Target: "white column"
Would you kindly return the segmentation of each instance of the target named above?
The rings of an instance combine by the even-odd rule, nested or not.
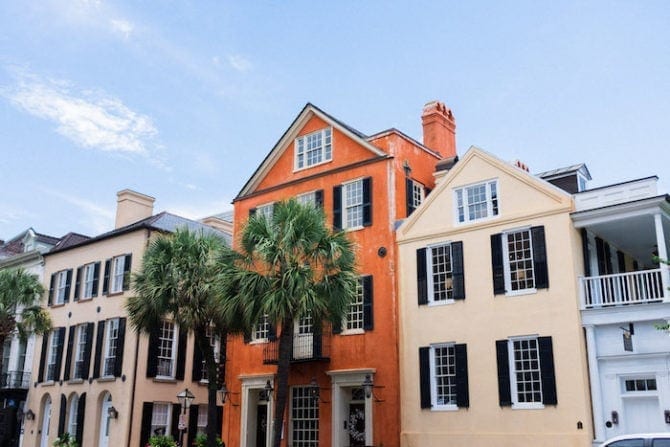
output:
[[[592,408],[594,424],[594,432],[595,440],[601,442],[605,442],[605,430],[602,403],[602,397],[600,376],[597,355],[597,346],[595,338],[595,330],[593,325],[585,325],[586,333],[586,343],[589,371],[589,376],[591,387]]]
[[[654,215],[655,228],[658,251],[658,255],[661,260],[668,261],[668,256],[662,222],[662,215],[659,213]],[[661,262],[660,264],[662,285],[664,297],[664,301],[669,302],[670,300],[670,293],[667,288],[670,287],[670,276],[668,264]]]

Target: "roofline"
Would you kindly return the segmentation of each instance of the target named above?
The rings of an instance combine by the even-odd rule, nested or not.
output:
[[[18,254],[4,259],[0,259],[0,269],[9,268],[22,264],[33,259],[38,260],[43,259],[43,254],[40,253],[39,250],[31,250],[31,251]]]
[[[589,214],[601,214],[617,207],[622,208],[626,207],[629,208],[638,208],[638,209],[650,206],[660,206],[666,203],[670,204],[670,194],[657,195],[659,196],[650,197],[624,202],[604,206],[590,209],[575,211],[569,214],[575,220],[587,218]]]
[[[406,134],[396,128],[390,128],[385,130],[378,132],[366,138],[369,140],[380,138],[386,135],[386,134],[395,133],[406,140],[439,159],[443,159],[443,156],[437,152],[429,148],[413,138]]]
[[[654,179],[658,180],[659,177],[657,175],[654,175],[646,177],[615,183],[611,184],[592,188],[581,191],[577,193],[575,193],[575,195],[577,194],[603,189],[611,187],[623,185],[625,184],[637,182],[645,180]]]
[[[64,252],[68,250],[85,246],[90,244],[109,239],[143,229],[155,230],[165,232],[165,230],[153,227],[147,223],[143,223],[134,227],[130,227],[118,230],[112,230],[99,236],[93,237],[73,245],[70,245],[60,249],[50,251],[42,255],[45,257]]]

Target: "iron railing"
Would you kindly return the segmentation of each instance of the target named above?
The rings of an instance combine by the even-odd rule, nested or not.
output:
[[[322,332],[304,334],[294,334],[291,349],[291,362],[330,361],[331,335],[330,327]],[[269,341],[264,347],[263,354],[263,364],[277,364],[279,357],[279,339]]]
[[[4,389],[28,389],[30,385],[31,372],[17,371],[9,371],[0,375],[0,387]]]

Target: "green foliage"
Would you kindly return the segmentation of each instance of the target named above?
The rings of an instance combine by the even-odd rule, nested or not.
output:
[[[204,433],[200,433],[196,435],[194,442],[194,446],[197,447],[207,447],[207,437]],[[216,447],[224,447],[223,441],[222,441],[220,437],[216,437]]]
[[[149,438],[148,447],[176,447],[177,443],[173,440],[171,436],[161,435],[154,435]]]
[[[69,432],[66,432],[59,436],[53,444],[54,447],[78,447],[78,444],[73,436],[70,435]]]

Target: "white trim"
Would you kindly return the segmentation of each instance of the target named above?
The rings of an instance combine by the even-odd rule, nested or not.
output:
[[[331,162],[333,161],[334,135],[332,126],[327,126],[325,127],[306,134],[295,137],[293,144],[293,173],[298,172]],[[307,165],[307,158],[308,151],[306,146],[308,138],[316,135],[321,134],[321,146],[320,148],[322,156],[321,160],[312,164]],[[298,143],[301,139],[303,146],[303,150],[302,154],[303,158],[303,167],[298,167]],[[330,158],[326,158],[326,132],[330,130]]]
[[[443,343],[434,343],[429,346],[429,363],[430,385],[431,411],[457,411],[458,407],[457,404],[437,404],[437,385],[436,376],[435,353],[435,348],[454,348],[454,362],[456,361],[455,344],[454,342],[447,342]],[[456,375],[454,375],[454,380],[456,380]],[[458,368],[457,364],[455,368]]]
[[[510,382],[510,386],[512,405],[512,409],[517,409],[521,410],[530,409],[541,409],[546,408],[542,402],[518,402],[518,395],[514,354],[514,341],[535,340],[539,373],[541,400],[544,398],[542,387],[542,366],[540,358],[539,335],[527,335],[525,336],[514,336],[508,338],[508,359]]]
[[[453,297],[453,261],[452,254],[453,254],[451,246],[454,241],[446,241],[448,242],[433,243],[426,246],[426,264],[427,286],[427,294],[428,306],[439,306],[456,303]],[[432,249],[442,247],[448,247],[449,253],[449,257],[452,267],[451,271],[452,275],[452,298],[447,298],[443,300],[435,300],[434,282],[434,278],[432,273],[433,269],[432,254]]]
[[[249,428],[248,420],[250,416],[249,410],[249,406],[252,402],[249,398],[251,392],[255,390],[260,391],[264,388],[268,380],[273,388],[275,387],[274,382],[274,375],[242,375],[237,377],[242,381],[241,394],[241,428],[240,446],[247,446],[248,442],[248,432]],[[274,416],[274,407],[272,399],[267,404],[268,427],[266,432],[267,446],[271,445],[272,439]],[[251,415],[255,418],[255,414]]]
[[[344,421],[341,415],[341,409],[345,402],[343,387],[361,387],[363,382],[368,374],[373,377],[377,369],[371,368],[363,368],[361,369],[354,369],[326,371],[326,374],[331,377],[332,392],[331,423],[331,447],[343,447],[340,441],[341,431]],[[373,398],[369,398],[365,400],[366,438],[365,445],[373,445]]]
[[[532,232],[530,225],[518,228],[501,231],[501,240],[503,256],[503,263],[505,286],[505,296],[515,296],[533,294],[537,292],[536,284],[535,257]],[[530,259],[533,276],[533,287],[520,289],[516,290],[512,290],[511,277],[511,273],[508,238],[510,234],[520,233],[527,231],[530,249]]]
[[[471,224],[495,219],[501,217],[500,206],[499,178],[495,177],[493,178],[479,181],[456,187],[452,187],[452,203],[454,215],[454,225],[458,226]],[[469,218],[468,209],[470,205],[467,199],[467,189],[484,185],[486,196],[485,200],[487,216],[471,219]],[[491,189],[491,184],[495,184],[496,193],[497,209],[496,215],[493,212],[493,195]],[[458,195],[459,191],[461,193],[463,208],[463,221],[461,222],[459,216]]]

